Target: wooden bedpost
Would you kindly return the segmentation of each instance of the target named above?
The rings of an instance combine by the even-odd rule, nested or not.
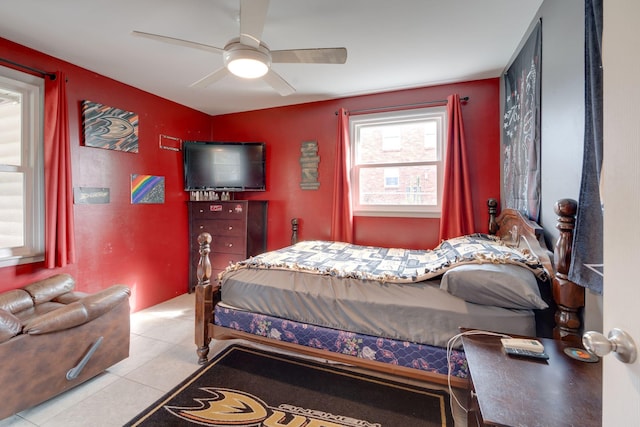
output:
[[[558,217],[556,227],[560,232],[554,248],[554,261],[556,274],[553,279],[553,295],[557,305],[557,310],[555,316],[554,338],[565,341],[581,342],[582,328],[581,311],[585,303],[585,289],[569,280],[568,275],[571,263],[573,236],[575,225],[575,218],[577,210],[577,201],[570,199],[561,199],[554,205],[554,210]]]
[[[198,282],[195,288],[195,343],[197,347],[198,363],[203,365],[208,361],[209,345],[211,339],[208,328],[213,318],[213,287],[210,282],[212,271],[209,256],[212,238],[209,233],[204,232],[198,236],[199,252],[200,256],[197,268],[197,274]]]
[[[498,225],[496,221],[497,209],[498,203],[495,198],[489,198],[487,202],[488,208],[489,218],[488,229],[488,233],[492,235],[496,235],[498,231]]]
[[[293,218],[291,221],[292,234],[291,237],[291,243],[292,245],[297,243],[298,239],[298,218]]]

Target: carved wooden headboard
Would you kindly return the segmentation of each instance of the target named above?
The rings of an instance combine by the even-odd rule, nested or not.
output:
[[[555,204],[554,211],[558,215],[556,227],[559,232],[552,254],[545,243],[543,228],[536,223],[526,218],[518,211],[511,209],[504,209],[496,218],[497,204],[496,199],[489,199],[488,203],[490,216],[489,225],[490,232],[501,237],[505,242],[522,247],[527,247],[538,256],[550,276],[553,296],[557,309],[555,316],[554,338],[569,341],[580,342],[583,330],[582,313],[584,305],[584,289],[568,279],[568,273],[571,262],[573,234],[577,209],[577,201],[570,199],[561,199]]]

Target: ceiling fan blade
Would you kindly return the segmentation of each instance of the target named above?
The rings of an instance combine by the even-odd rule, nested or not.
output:
[[[199,49],[220,54],[224,52],[224,49],[213,46],[191,41],[150,33],[139,31],[134,30],[131,34],[135,36],[146,38],[175,45]]]
[[[241,0],[240,7],[240,43],[257,48],[260,44],[270,0]]]
[[[266,75],[261,78],[275,89],[281,96],[287,96],[295,93],[295,89],[278,74],[274,71],[271,68]]]
[[[228,71],[227,69],[223,67],[207,75],[201,79],[191,84],[190,87],[204,88],[212,84],[221,79],[227,75]]]
[[[345,64],[347,57],[347,52],[346,48],[313,48],[311,49],[304,49],[282,50],[271,51],[272,63],[314,63],[337,64]]]

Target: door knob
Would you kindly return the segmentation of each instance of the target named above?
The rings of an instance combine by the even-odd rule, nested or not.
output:
[[[596,331],[589,331],[583,334],[582,343],[587,351],[600,357],[602,357],[613,351],[618,359],[624,363],[632,363],[636,360],[637,354],[637,349],[635,343],[630,335],[621,329],[615,328],[609,332],[608,337]]]

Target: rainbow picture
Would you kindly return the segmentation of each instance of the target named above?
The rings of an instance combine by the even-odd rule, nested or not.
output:
[[[165,178],[160,176],[131,174],[131,204],[145,204],[164,203],[165,193]]]

